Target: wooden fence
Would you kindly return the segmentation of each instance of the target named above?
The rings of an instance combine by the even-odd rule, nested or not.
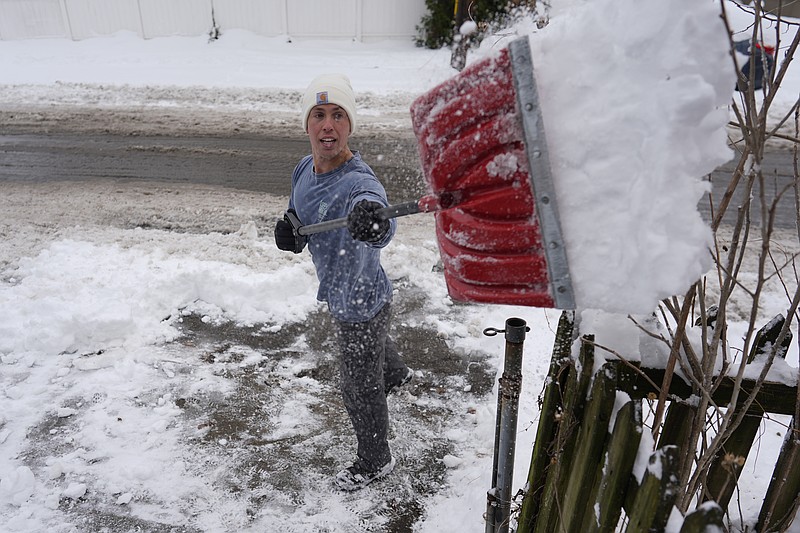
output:
[[[559,323],[548,380],[542,399],[541,414],[525,492],[518,518],[517,533],[578,533],[624,531],[632,533],[664,531],[680,490],[676,474],[683,460],[691,460],[695,450],[685,450],[686,426],[694,418],[685,412],[688,403],[671,402],[657,448],[650,457],[649,463],[640,481],[633,473],[643,433],[642,399],[658,396],[657,385],[663,382],[664,370],[639,368],[619,361],[607,362],[595,374],[593,337],[583,336],[578,364],[570,357],[573,338],[573,314],[565,311]],[[752,407],[710,469],[702,504],[684,518],[681,533],[704,532],[708,526],[723,528],[724,513],[764,413],[794,414],[798,388],[776,383],[765,383]],[[792,425],[788,430],[758,519],[757,532],[783,531],[794,517],[800,494],[800,441]],[[769,334],[782,326],[781,316],[759,331],[754,352],[770,344]],[[733,379],[724,381],[711,396],[717,405],[730,404]],[[692,388],[676,375],[668,392],[674,397],[689,399]],[[630,399],[613,415],[619,391],[626,392]],[[754,382],[745,380],[743,390],[752,390]]]

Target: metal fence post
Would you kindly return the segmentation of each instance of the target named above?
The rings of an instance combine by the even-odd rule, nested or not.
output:
[[[497,421],[496,425],[495,452],[492,476],[492,486],[487,495],[486,533],[507,533],[509,529],[510,510],[518,413],[522,378],[521,371],[524,340],[528,329],[525,321],[519,318],[508,318],[504,330],[488,328],[484,331],[485,335],[492,336],[498,333],[505,333],[506,344],[503,374],[499,381]]]
[[[146,39],[148,38],[146,33],[145,28],[141,5],[141,0],[137,0],[137,8],[139,24],[141,36],[142,39]]]
[[[71,40],[76,40],[75,36],[73,32],[68,8],[66,0],[60,0],[59,4],[67,34]]]

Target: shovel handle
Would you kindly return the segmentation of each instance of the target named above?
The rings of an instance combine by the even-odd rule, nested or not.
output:
[[[428,206],[422,203],[426,198],[421,199],[421,200],[392,205],[376,210],[375,213],[384,220],[423,212],[427,212],[426,207]],[[304,226],[300,225],[294,228],[297,234],[304,236],[347,227],[347,217],[344,217]],[[295,219],[291,223],[294,227]]]

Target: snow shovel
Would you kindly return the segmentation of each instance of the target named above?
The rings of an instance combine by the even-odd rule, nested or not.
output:
[[[422,170],[431,193],[415,201],[389,206],[377,212],[386,219],[418,213],[435,212],[437,238],[449,294],[455,300],[462,301],[570,309],[576,308],[561,231],[528,40],[521,37],[493,56],[475,63],[457,75],[416,99],[410,108],[413,129],[417,138]],[[305,226],[292,219],[297,234],[306,235],[346,227],[346,217]]]

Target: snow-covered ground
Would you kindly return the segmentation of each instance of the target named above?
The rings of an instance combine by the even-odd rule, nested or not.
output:
[[[504,342],[481,332],[517,315],[528,322],[514,488],[524,480],[538,416],[536,401],[546,374],[559,311],[451,302],[439,271],[433,219],[426,215],[403,218],[396,240],[384,252],[384,265],[395,284],[395,335],[417,374],[416,385],[391,399],[392,445],[400,466],[390,478],[356,494],[341,494],[331,487],[330,475],[353,458],[353,440],[336,391],[335,350],[326,335],[328,315],[314,298],[316,281],[309,256],[278,253],[271,240],[272,221],[284,211],[285,198],[210,187],[153,185],[116,183],[3,183],[0,198],[0,518],[8,531],[480,531],[491,471],[496,384]],[[699,178],[733,155],[725,145],[726,107],[733,83],[715,4],[683,0],[672,4],[601,0],[593,3],[564,2],[543,32],[522,24],[516,31],[530,35],[567,246],[584,321],[623,337],[629,336],[606,313],[646,312],[663,296],[680,292],[709,266],[705,251],[709,235],[694,207],[705,188]],[[408,107],[415,97],[454,75],[448,50],[420,50],[409,43],[291,42],[231,30],[211,44],[203,37],[142,40],[128,34],[76,42],[57,40],[0,42],[0,118],[7,127],[93,131],[299,134],[298,101],[305,84],[319,72],[344,71],[358,92],[363,135],[409,135]],[[758,462],[748,463],[742,509],[746,521],[755,519],[780,439],[777,425],[764,428]],[[775,279],[761,312],[763,321],[786,309],[784,288]],[[792,69],[775,110],[788,110],[800,91],[800,70]],[[473,62],[492,53],[507,40],[495,35],[469,58]],[[798,249],[796,235],[778,234],[789,255]],[[797,367],[796,346],[787,364]]]

